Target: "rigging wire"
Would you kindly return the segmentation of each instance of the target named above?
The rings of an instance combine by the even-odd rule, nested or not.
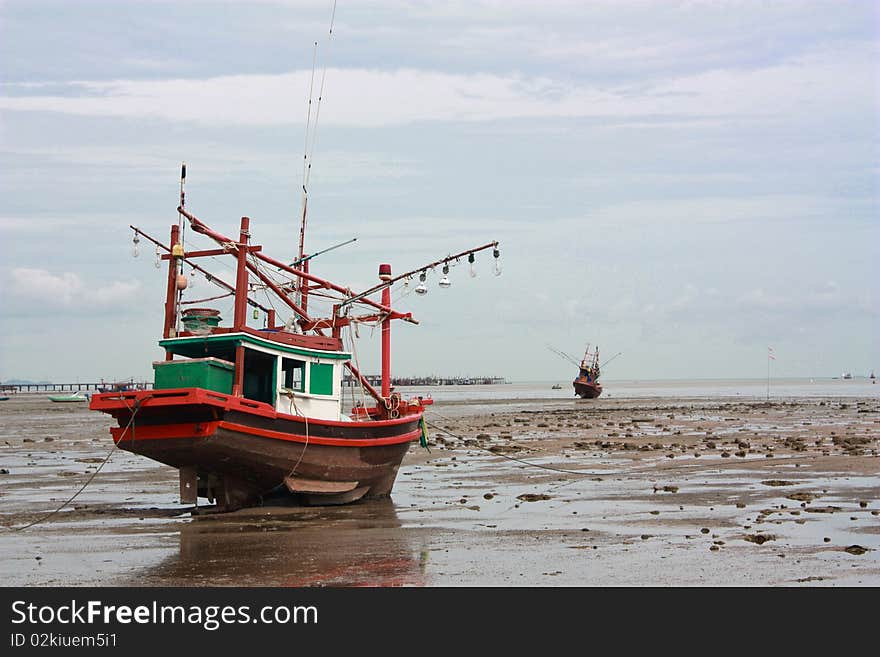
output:
[[[359,373],[361,370],[356,346],[357,328],[356,322],[353,322],[348,326],[353,358],[355,362],[355,367]],[[361,393],[361,404],[363,408],[366,408],[366,392],[363,381],[360,377],[356,377],[358,382]],[[352,392],[353,404],[354,407],[354,392]]]
[[[301,226],[299,244],[299,258],[302,259],[304,252],[304,244],[308,205],[308,189],[315,146],[317,139],[317,130],[324,85],[327,69],[326,62],[324,63],[316,107],[314,124],[311,123],[311,108],[313,97],[315,73],[316,69],[318,42],[314,41],[313,65],[310,86],[306,130],[305,136],[303,181],[302,185],[303,195]],[[336,0],[333,1],[327,39],[328,45],[332,38],[336,7]],[[311,136],[311,146],[308,144]]]
[[[316,107],[315,121],[312,130],[312,142],[310,151],[308,156],[309,164],[304,183],[306,188],[308,188],[312,165],[314,151],[317,139],[317,131],[320,112],[327,69],[326,61],[325,59],[318,95]],[[331,13],[330,22],[327,39],[328,45],[332,39],[333,25],[335,19],[336,5],[336,0],[334,0]]]

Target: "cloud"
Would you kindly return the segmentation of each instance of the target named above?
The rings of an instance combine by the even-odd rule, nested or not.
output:
[[[78,274],[71,272],[55,274],[43,269],[19,267],[12,269],[8,277],[10,297],[17,297],[19,301],[27,299],[27,306],[41,312],[48,308],[58,310],[87,311],[99,309],[110,309],[133,305],[142,285],[137,281],[113,281],[99,286],[87,285]]]
[[[834,281],[828,281],[811,289],[791,290],[766,290],[762,287],[752,289],[738,297],[736,301],[736,307],[745,312],[774,313],[805,317],[833,317],[839,315],[846,315],[851,317],[876,315],[877,310],[873,305],[869,296],[858,290],[845,290]]]
[[[820,51],[756,69],[715,69],[635,86],[593,83],[583,80],[510,74],[448,73],[409,68],[390,71],[342,68],[329,69],[320,114],[321,123],[363,126],[391,125],[422,121],[481,121],[524,118],[635,117],[746,117],[790,119],[793,115],[816,119],[828,114],[861,113],[877,105],[876,93],[864,81],[873,78],[877,46],[856,43]],[[276,75],[230,75],[201,79],[84,81],[66,83],[69,94],[26,94],[27,89],[6,85],[17,93],[0,97],[0,108],[7,110],[58,112],[79,115],[203,122],[210,124],[273,125],[304,122],[311,72],[306,70]]]

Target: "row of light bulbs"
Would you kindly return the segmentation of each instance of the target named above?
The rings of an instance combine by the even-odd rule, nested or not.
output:
[[[452,284],[449,278],[449,267],[448,262],[445,262],[442,269],[443,276],[438,283],[439,288],[448,289]],[[419,275],[419,283],[414,291],[421,296],[427,294],[428,290],[426,283],[426,270],[422,270]],[[500,252],[497,248],[493,250],[494,263],[493,268],[493,273],[496,277],[501,275]],[[468,254],[469,272],[470,277],[474,278],[477,274],[475,266],[475,254]]]
[[[449,263],[445,262],[442,269],[443,276],[438,283],[439,288],[448,289],[452,284],[449,278]],[[419,275],[419,284],[414,290],[418,295],[423,295],[427,294],[428,290],[426,283],[426,270],[422,270]],[[493,268],[493,274],[496,276],[501,276],[500,253],[499,249],[495,248],[493,252],[494,263]],[[133,236],[131,253],[134,258],[139,257],[139,245],[140,239],[136,231]],[[475,266],[475,257],[474,253],[468,253],[469,273],[470,277],[474,278],[477,274]],[[157,244],[155,251],[155,268],[161,268],[161,253],[160,248]],[[254,318],[257,319],[257,311],[255,308],[254,313]]]
[[[140,249],[139,247],[140,239],[136,231],[133,236],[131,252],[133,258],[139,257]],[[155,249],[155,260],[154,264],[157,269],[161,267],[161,251],[159,246],[157,245]]]

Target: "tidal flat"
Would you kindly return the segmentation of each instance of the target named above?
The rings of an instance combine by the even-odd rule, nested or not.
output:
[[[554,398],[435,401],[428,411],[429,449],[413,444],[401,467],[391,498],[333,507],[302,507],[276,503],[226,514],[200,514],[179,502],[176,470],[112,447],[107,416],[89,411],[86,403],[56,404],[39,394],[18,394],[0,405],[0,583],[12,586],[879,586],[880,574],[880,400],[876,397],[795,397],[769,400],[726,397],[568,399]],[[52,513],[88,482],[72,503]]]

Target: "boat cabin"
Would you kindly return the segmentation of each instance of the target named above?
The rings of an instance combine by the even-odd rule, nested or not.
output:
[[[154,389],[201,388],[229,395],[234,394],[236,351],[243,346],[243,374],[241,378],[241,393],[244,398],[270,405],[279,413],[329,420],[349,420],[341,412],[343,364],[351,358],[349,353],[338,350],[308,346],[312,337],[275,330],[259,330],[248,327],[245,331],[216,333],[225,329],[214,329],[208,335],[195,335],[182,332],[180,336],[161,340],[159,345],[165,349],[169,359],[152,363],[155,374]],[[338,341],[325,338],[316,346],[329,347]]]

